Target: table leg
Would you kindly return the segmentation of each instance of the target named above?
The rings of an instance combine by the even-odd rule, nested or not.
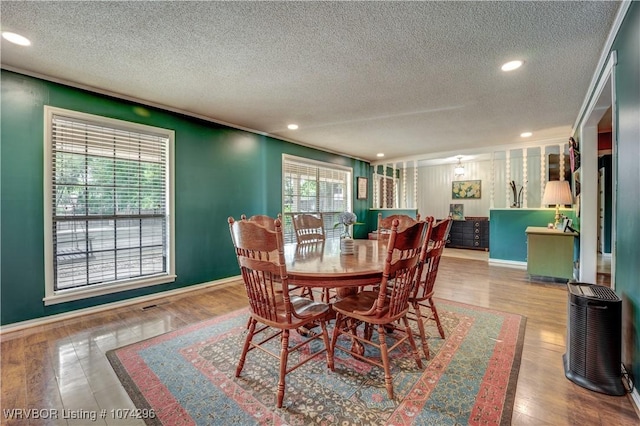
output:
[[[354,295],[358,293],[358,287],[338,287],[340,288],[336,288],[336,294],[338,299],[340,299],[344,298],[348,296]]]

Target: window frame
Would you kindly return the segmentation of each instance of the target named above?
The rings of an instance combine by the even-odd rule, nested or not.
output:
[[[399,205],[399,179],[394,176],[389,176],[377,174],[375,177],[375,182],[374,189],[377,193],[378,205],[373,207],[379,209],[387,208],[392,209]],[[393,193],[391,194],[392,202],[392,206],[385,206],[385,200],[383,200],[384,186],[386,181],[392,181],[391,189]],[[389,198],[389,194],[387,194],[387,198]]]
[[[176,280],[175,263],[175,159],[175,131],[167,129],[126,121],[45,105],[44,110],[44,153],[43,157],[44,167],[44,242],[45,294],[43,301],[45,306],[146,287],[172,282]],[[102,126],[142,133],[150,133],[168,138],[168,145],[166,173],[167,203],[167,267],[165,273],[137,278],[131,278],[90,285],[83,287],[55,290],[54,273],[53,208],[53,158],[52,154],[53,136],[53,116],[60,116],[74,120],[83,121]]]
[[[338,214],[344,211],[353,211],[353,168],[336,164],[286,154],[282,154],[282,202],[283,226],[286,242],[295,242],[295,238],[290,216],[297,213],[306,213],[304,212],[285,212],[286,188],[285,189],[286,172],[285,163],[287,162],[307,166],[327,169],[347,173],[346,188],[346,194],[343,195],[346,203],[346,209],[340,212],[328,211],[321,213],[334,213]],[[325,224],[325,232],[328,237],[342,230],[336,230],[334,226],[328,227]]]

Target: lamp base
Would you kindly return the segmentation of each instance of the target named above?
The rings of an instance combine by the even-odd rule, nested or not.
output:
[[[555,218],[555,222],[554,224],[556,229],[558,229],[560,225],[561,219],[561,217],[559,209],[559,205],[556,205]]]

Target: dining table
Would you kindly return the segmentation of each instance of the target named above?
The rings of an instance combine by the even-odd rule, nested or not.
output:
[[[357,293],[360,288],[369,285],[378,285],[381,281],[387,253],[387,245],[388,239],[375,240],[353,239],[353,250],[347,253],[342,252],[340,239],[335,238],[311,243],[286,244],[284,248],[285,260],[289,283],[295,286],[322,289],[325,293],[330,289],[334,289],[337,299]],[[364,354],[364,345],[353,337],[351,351],[360,355]],[[329,301],[328,292],[325,300]]]
[[[331,238],[319,242],[292,244],[285,244],[284,251],[289,283],[296,286],[326,289],[335,289],[338,297],[352,294],[354,289],[362,286],[380,284],[387,252],[386,240],[373,240],[357,239],[353,240],[353,250],[352,254],[346,254],[341,251],[340,238]]]

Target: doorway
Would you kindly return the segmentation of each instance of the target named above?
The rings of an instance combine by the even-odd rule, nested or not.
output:
[[[610,57],[580,127],[580,152],[581,156],[580,169],[581,183],[580,210],[580,281],[605,285],[615,288],[615,182],[613,178],[615,174],[615,120],[614,77],[615,51]]]

